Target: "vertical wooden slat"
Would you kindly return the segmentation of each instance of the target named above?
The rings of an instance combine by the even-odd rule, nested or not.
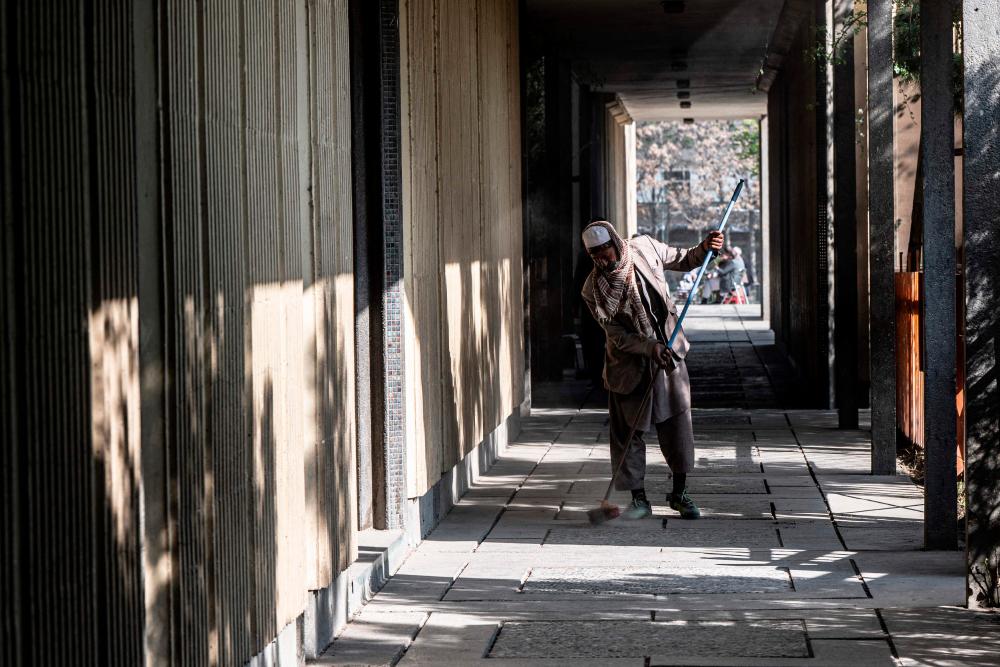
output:
[[[446,469],[454,466],[465,452],[478,443],[483,423],[482,414],[480,366],[482,326],[482,305],[479,300],[480,198],[478,119],[480,108],[477,94],[478,66],[476,55],[476,4],[454,0],[442,0],[439,13],[440,30],[439,65],[441,83],[438,92],[442,114],[439,118],[440,168],[441,261],[444,272],[442,322],[445,326],[442,340],[448,346],[445,357],[444,412],[456,421],[445,431],[445,449],[442,462]]]
[[[6,150],[13,180],[10,251],[14,259],[11,315],[19,323],[13,372],[18,387],[14,395],[19,426],[17,472],[19,478],[18,555],[23,607],[18,610],[24,664],[71,661],[81,664],[98,664],[101,650],[97,612],[100,536],[100,493],[93,455],[88,318],[90,303],[90,173],[87,149],[87,67],[84,57],[84,2],[63,6],[52,3],[34,3],[10,12],[5,47],[14,62],[8,62],[11,102],[4,104],[5,138],[13,141]],[[52,637],[43,653],[39,637]],[[54,628],[65,628],[59,635],[49,634]]]
[[[144,658],[192,665],[244,663],[269,644],[303,609],[306,586],[303,570],[303,349],[312,336],[303,330],[301,220],[305,212],[302,149],[309,149],[300,119],[309,100],[323,95],[325,216],[318,219],[323,325],[315,368],[325,375],[317,393],[322,397],[323,503],[317,512],[327,523],[327,557],[342,571],[353,557],[353,335],[346,2],[333,1],[324,39],[333,67],[323,72],[324,91],[310,90],[295,66],[304,45],[304,1],[293,9],[280,2],[161,3],[156,10],[158,83],[142,82],[162,103],[157,121],[136,115],[136,72],[153,66],[133,62],[135,32],[132,1],[18,4],[3,11],[3,202],[0,380],[4,399],[3,439],[19,445],[2,450],[4,477],[2,576],[0,580],[3,664],[136,664],[143,661],[144,608],[168,612],[158,632],[170,645],[147,640],[162,653]],[[152,465],[139,449],[138,277],[147,285],[163,286],[163,305],[144,336],[163,341],[165,435],[166,487],[146,490],[167,508],[159,534],[139,531],[140,465]],[[136,202],[149,196],[163,218],[155,233],[156,251],[137,262]],[[172,563],[140,562],[140,538],[163,539]],[[135,140],[156,121],[161,144]],[[162,168],[158,193],[147,180]]]
[[[520,27],[520,4],[508,1],[507,44],[508,61],[507,76],[509,95],[508,99],[509,157],[508,167],[510,187],[510,198],[509,209],[511,217],[509,247],[508,252],[511,259],[511,306],[509,315],[511,322],[512,371],[509,402],[515,410],[525,398],[525,342],[523,290],[523,252],[522,241],[523,233],[521,137],[521,126]]]
[[[135,166],[133,108],[131,2],[119,1],[93,4],[85,30],[85,41],[90,52],[88,78],[88,129],[92,175],[91,204],[92,236],[90,333],[92,428],[95,460],[98,465],[97,490],[103,524],[98,552],[103,574],[98,580],[101,607],[106,611],[102,658],[107,664],[135,664],[141,661],[144,606],[139,559],[139,496],[140,474],[138,377],[137,372],[138,338],[135,192],[133,177]]]
[[[410,0],[404,4],[406,37],[404,58],[407,150],[406,227],[406,295],[410,308],[408,324],[408,426],[416,461],[411,471],[410,496],[422,495],[450,468],[501,424],[523,397],[520,129],[517,3],[506,0],[467,2]]]
[[[14,207],[15,177],[11,170],[15,163],[12,147],[12,132],[16,132],[16,113],[10,102],[12,90],[16,84],[10,75],[14,67],[6,49],[0,49],[0,107],[4,109],[0,131],[0,184],[0,282],[0,316],[4,325],[0,328],[0,452],[0,529],[6,537],[0,544],[0,659],[5,664],[20,664],[24,663],[22,599],[24,565],[20,560],[21,538],[19,530],[21,483],[19,472],[20,448],[13,445],[19,438],[19,414],[17,410],[17,378],[15,374],[16,349],[21,327],[15,306],[14,289]],[[0,12],[0,34],[7,44],[13,39],[12,27],[7,18],[7,12]]]
[[[251,247],[248,256],[250,287],[251,348],[253,469],[254,489],[253,512],[256,591],[254,651],[262,650],[279,629],[275,609],[277,586],[277,540],[276,529],[279,482],[277,467],[285,427],[282,413],[284,388],[281,376],[277,372],[279,354],[283,341],[280,330],[281,316],[281,257],[283,252],[276,202],[277,178],[273,140],[275,127],[273,45],[269,36],[270,3],[260,0],[246,5],[244,14],[246,90],[245,126],[248,214],[247,224]]]
[[[311,275],[307,278],[311,328],[305,335],[312,340],[308,390],[313,392],[310,445],[315,455],[305,461],[310,486],[308,507],[312,541],[309,588],[321,588],[330,584],[336,574],[344,570],[356,555],[354,540],[356,518],[354,371],[353,230],[351,205],[349,59],[347,0],[329,0],[309,5],[309,46],[311,94],[310,100],[312,173],[311,191],[313,202],[309,234],[313,244]]]
[[[480,193],[479,225],[480,229],[479,293],[476,297],[481,305],[481,325],[479,341],[479,370],[482,423],[478,440],[491,431],[507,413],[507,406],[500,407],[500,383],[502,375],[510,370],[508,365],[501,365],[500,343],[509,333],[500,317],[510,293],[501,287],[504,271],[502,256],[502,239],[510,223],[504,200],[503,185],[507,179],[506,130],[504,102],[507,94],[504,72],[506,53],[506,35],[499,28],[502,23],[502,3],[495,0],[477,0],[477,12],[478,114]]]
[[[313,208],[309,226],[313,246],[311,271],[312,293],[310,302],[313,312],[311,336],[313,408],[313,430],[309,444],[314,450],[314,459],[306,461],[314,488],[310,517],[315,558],[310,578],[310,587],[320,588],[329,580],[339,563],[337,549],[338,523],[335,489],[339,471],[333,463],[332,451],[325,436],[329,427],[327,407],[325,353],[330,314],[328,294],[323,277],[328,261],[327,235],[322,232],[329,227],[331,202],[330,127],[332,122],[331,79],[335,68],[331,44],[333,33],[332,7],[329,1],[310,5],[309,25],[310,51],[310,82],[314,95],[310,110],[312,130],[312,186]]]
[[[409,2],[405,7],[408,30],[405,57],[407,99],[405,131],[409,169],[405,175],[407,198],[404,205],[406,220],[406,291],[412,318],[406,330],[408,338],[407,360],[411,365],[408,375],[412,386],[421,390],[408,392],[410,397],[407,413],[410,423],[414,470],[411,489],[428,488],[439,476],[442,469],[442,370],[441,309],[439,237],[435,226],[439,218],[438,119],[437,90],[437,23],[438,3],[433,0]]]
[[[4,547],[1,553],[3,660],[12,664],[132,664],[140,657],[143,622],[138,540],[138,481],[134,224],[130,5],[123,3],[17,3],[5,8],[0,31],[3,35],[3,227],[1,247],[4,286],[0,302],[4,331],[0,363],[3,392]]]
[[[210,413],[209,417],[213,511],[212,541],[214,553],[212,570],[217,656],[218,664],[232,664],[254,653],[250,633],[250,590],[257,580],[251,566],[250,516],[247,510],[252,494],[252,461],[244,418],[248,389],[245,368],[245,296],[247,284],[244,262],[246,211],[242,128],[244,95],[241,79],[243,52],[239,3],[227,2],[205,6],[205,165],[208,196],[205,209],[207,233],[207,288]]]
[[[341,453],[340,480],[337,489],[340,504],[339,525],[340,558],[337,571],[342,570],[357,558],[356,526],[357,521],[357,484],[355,372],[356,360],[353,331],[354,311],[353,262],[354,232],[352,212],[351,153],[350,55],[348,11],[348,0],[336,0],[334,7],[336,62],[336,124],[337,128],[336,153],[336,215],[335,223],[336,249],[332,283],[336,305],[336,333],[329,342],[334,360],[334,391],[335,401],[333,447]]]
[[[896,396],[896,407],[898,428],[905,441],[922,448],[924,443],[923,436],[923,373],[920,360],[921,342],[920,299],[920,286],[921,274],[914,272],[900,272],[895,274],[896,332],[896,375],[898,384]]]
[[[205,446],[206,424],[204,346],[204,256],[202,220],[204,165],[199,123],[202,117],[200,94],[203,35],[200,8],[174,2],[164,8],[166,42],[164,46],[167,128],[165,171],[166,221],[166,334],[168,374],[174,379],[167,400],[168,439],[170,450],[170,497],[173,540],[174,658],[178,664],[205,664],[209,654],[209,603],[206,578],[205,490]]]

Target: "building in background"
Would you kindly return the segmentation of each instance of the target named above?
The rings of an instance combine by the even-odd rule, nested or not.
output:
[[[639,123],[636,130],[636,178],[638,231],[652,236],[672,246],[689,247],[699,242],[710,229],[717,228],[723,211],[739,178],[746,179],[746,185],[731,215],[726,232],[727,245],[741,247],[748,268],[747,275],[753,282],[747,290],[753,303],[762,303],[763,227],[760,211],[760,136],[758,120],[694,120],[690,122],[650,121]],[[674,286],[680,276],[668,274],[668,278]]]

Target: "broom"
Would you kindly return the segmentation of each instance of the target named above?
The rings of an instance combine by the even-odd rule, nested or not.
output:
[[[610,480],[606,491],[599,507],[589,510],[586,515],[591,524],[597,525],[620,516],[621,512],[619,507],[609,501],[614,482],[623,464],[637,427],[639,418],[643,411],[650,397],[655,379],[655,373],[648,386],[632,424],[630,432],[625,442],[625,450]],[[677,336],[681,329],[681,325],[689,309],[693,297],[714,254],[714,250],[709,250],[689,292],[683,309],[666,345],[667,349],[671,351]],[[741,192],[744,185],[744,180],[740,179],[725,210],[718,232],[724,232],[732,209]]]

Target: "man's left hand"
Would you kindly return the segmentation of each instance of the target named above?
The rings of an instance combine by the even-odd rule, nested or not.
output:
[[[724,236],[721,232],[714,230],[710,232],[701,245],[703,250],[707,251],[718,251],[722,249],[724,242]]]

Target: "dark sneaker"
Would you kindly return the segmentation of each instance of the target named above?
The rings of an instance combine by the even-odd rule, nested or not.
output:
[[[700,518],[700,509],[685,491],[679,495],[671,493],[667,497],[667,501],[670,508],[680,513],[681,519],[691,520]]]
[[[645,518],[652,515],[652,510],[651,505],[646,499],[641,498],[637,499],[634,499],[626,510],[622,514],[623,518],[631,520],[636,520]]]

